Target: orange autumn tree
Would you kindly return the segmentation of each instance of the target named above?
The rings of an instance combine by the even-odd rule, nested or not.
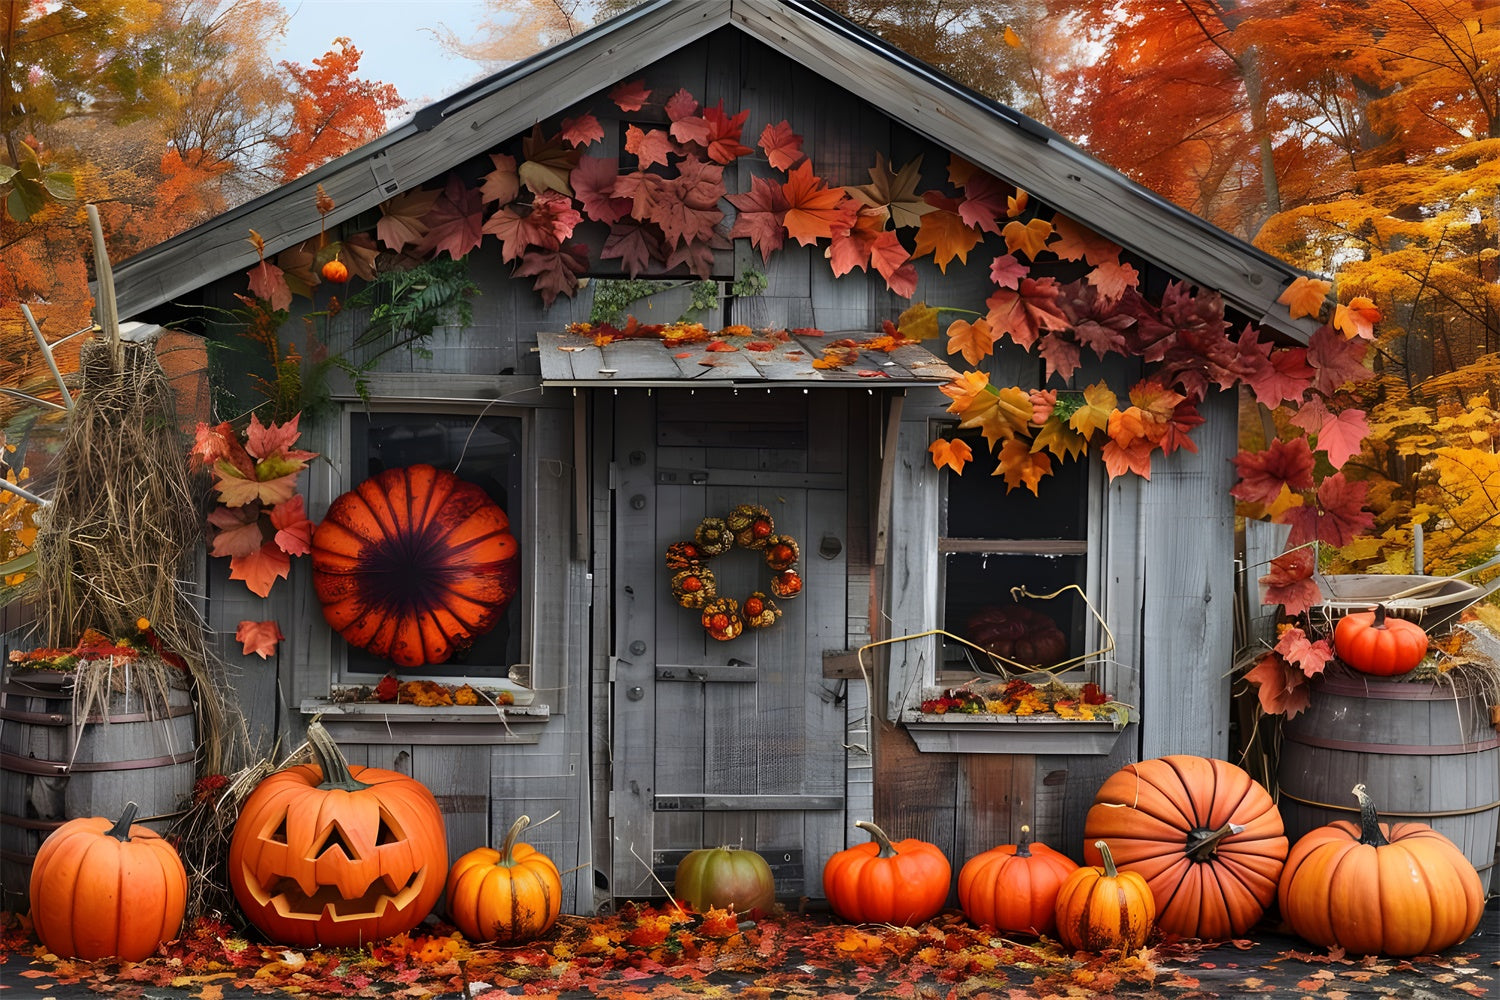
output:
[[[290,79],[291,127],[284,133],[272,137],[271,142],[276,151],[272,165],[280,181],[284,183],[381,135],[386,129],[385,113],[400,106],[401,100],[393,85],[357,78],[361,53],[348,37],[338,37],[328,52],[314,59],[311,68],[285,61],[280,65]]]

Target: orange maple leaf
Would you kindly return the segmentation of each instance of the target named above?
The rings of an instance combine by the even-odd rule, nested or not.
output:
[[[968,371],[962,373],[952,381],[940,387],[940,391],[954,400],[947,409],[949,413],[962,413],[973,405],[976,396],[989,388],[989,373],[978,371]]]
[[[1007,486],[1007,492],[1024,484],[1035,496],[1040,480],[1051,473],[1051,457],[1045,452],[1034,452],[1027,442],[1013,438],[1005,442],[998,457],[997,466],[993,475],[1003,475]]]
[[[829,188],[823,179],[814,174],[811,160],[804,160],[789,172],[788,181],[781,186],[788,205],[783,221],[786,231],[804,246],[814,244],[818,238],[831,238],[835,227],[849,228],[853,225],[858,206],[845,192],[843,188]]]
[[[959,353],[969,365],[978,365],[982,359],[993,353],[993,344],[998,338],[998,334],[991,330],[986,320],[980,317],[971,322],[961,319],[953,321],[946,330],[948,338],[947,350],[949,354]]]
[[[1016,193],[1008,198],[1008,206],[1007,213],[1010,218],[1016,218],[1026,210],[1029,200],[1029,195],[1024,189],[1017,189]]]
[[[1069,417],[1068,425],[1072,430],[1076,431],[1086,440],[1090,439],[1096,430],[1107,430],[1110,415],[1116,411],[1118,404],[1117,397],[1107,384],[1101,381],[1085,388],[1083,404]]]
[[[1002,232],[1009,253],[1014,254],[1020,252],[1034,260],[1038,254],[1046,248],[1047,241],[1053,231],[1052,224],[1045,220],[1035,218],[1024,224],[1018,220],[1007,223]]]
[[[1287,287],[1277,299],[1278,303],[1288,305],[1291,319],[1309,316],[1316,318],[1319,314],[1325,299],[1332,286],[1331,282],[1300,275]]]
[[[238,625],[234,638],[242,644],[243,655],[257,654],[263,659],[267,659],[276,653],[278,644],[284,637],[276,621],[272,620],[257,622],[242,619]]]
[[[959,438],[951,439],[939,438],[928,447],[936,468],[950,467],[955,473],[961,474],[965,463],[972,460],[972,450],[966,442]]]
[[[1041,423],[1041,427],[1032,444],[1033,451],[1045,449],[1060,459],[1077,457],[1087,452],[1087,443],[1083,436],[1069,427],[1065,422],[1053,416],[1049,416]]]
[[[955,209],[943,207],[923,215],[916,239],[915,251],[912,256],[918,258],[931,254],[942,272],[946,273],[946,265],[957,257],[961,263],[967,263],[967,254],[980,240],[982,235],[979,230],[965,224]],[[929,202],[933,201],[933,193],[929,192],[927,198]],[[957,204],[953,199],[939,199],[946,202]]]
[[[1110,263],[1118,263],[1121,247],[1081,223],[1058,213],[1052,220],[1053,229],[1058,237],[1048,246],[1060,259],[1071,260],[1085,259],[1089,263],[1098,266]]]
[[[1332,325],[1343,333],[1347,339],[1358,338],[1371,341],[1374,337],[1374,324],[1380,321],[1382,316],[1371,299],[1363,296],[1353,298],[1348,304],[1340,304],[1336,306]]]
[[[1031,400],[1026,390],[1013,386],[998,391],[979,394],[971,406],[963,412],[959,426],[963,429],[979,429],[992,450],[1000,441],[1022,436],[1029,438],[1027,429],[1031,413]]]

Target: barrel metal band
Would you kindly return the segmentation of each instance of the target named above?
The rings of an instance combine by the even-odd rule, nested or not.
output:
[[[105,715],[93,714],[83,721],[89,725],[123,723],[150,722],[177,718],[193,714],[195,708],[190,703],[171,706],[168,712],[151,711]],[[78,725],[70,713],[40,713],[0,708],[0,720],[31,724],[51,726]]]
[[[1363,743],[1346,740],[1328,739],[1299,733],[1286,738],[1295,743],[1329,750],[1406,756],[1430,756],[1479,753],[1500,747],[1500,738],[1487,739],[1467,744],[1430,746],[1394,744]]]
[[[196,749],[150,758],[122,761],[95,761],[75,762],[71,764],[24,757],[8,752],[0,752],[0,769],[21,773],[43,776],[65,775],[78,772],[96,772],[134,770],[191,763],[197,759]]]
[[[1408,812],[1380,809],[1379,816],[1383,819],[1392,817],[1412,819],[1458,817],[1481,813],[1500,808],[1500,799],[1490,803],[1467,808],[1439,811]],[[1283,787],[1278,790],[1279,795],[1304,805],[1342,812],[1359,813],[1359,807],[1340,804],[1333,804],[1305,798],[1295,795]]]

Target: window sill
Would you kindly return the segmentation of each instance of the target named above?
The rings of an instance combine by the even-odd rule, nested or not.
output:
[[[902,722],[921,752],[1033,754],[1109,754],[1125,724],[1117,720],[1071,720],[1054,717],[1026,717],[986,714],[924,714],[914,711],[903,714]]]
[[[309,718],[317,716],[336,741],[372,744],[396,744],[420,741],[447,744],[537,744],[550,714],[550,706],[537,704],[499,708],[489,705],[463,706],[450,705],[428,706],[408,704],[353,702],[337,702],[324,698],[305,699],[300,706],[301,715]]]

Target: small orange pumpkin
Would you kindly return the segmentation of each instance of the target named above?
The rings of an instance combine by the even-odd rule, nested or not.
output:
[[[1059,889],[1056,907],[1057,937],[1070,950],[1096,953],[1110,950],[1133,951],[1143,947],[1151,932],[1156,916],[1155,900],[1146,881],[1138,872],[1117,870],[1107,842],[1100,840],[1092,845],[1102,858],[1102,866],[1081,867],[1072,873]]]
[[[1385,606],[1377,604],[1373,611],[1347,614],[1336,625],[1333,637],[1334,649],[1341,660],[1359,672],[1376,676],[1392,676],[1407,673],[1420,664],[1428,649],[1429,639],[1425,631],[1416,623],[1388,616]]]
[[[560,915],[562,891],[560,875],[554,861],[530,845],[516,841],[531,820],[523,814],[510,827],[499,850],[485,846],[471,850],[458,859],[450,870],[446,886],[447,909],[454,923],[470,941],[518,944],[538,938],[552,927]]]
[[[90,960],[113,957],[128,961],[141,961],[155,953],[161,943],[178,937],[185,912],[188,884],[184,866],[172,845],[148,827],[131,825],[139,807],[131,801],[117,822],[101,817],[75,818],[55,829],[41,845],[34,861],[28,890],[34,929],[47,949],[60,957]]]
[[[1401,957],[1440,951],[1467,939],[1479,925],[1484,905],[1484,890],[1474,866],[1450,840],[1427,825],[1413,822],[1382,824],[1363,783],[1352,790],[1360,806],[1360,824],[1341,819],[1308,832],[1291,849],[1278,893],[1281,914],[1295,933],[1318,946],[1339,947],[1349,954],[1379,954]]]
[[[324,264],[321,269],[322,277],[329,282],[340,284],[347,282],[349,278],[349,272],[347,266],[335,256]]]
[[[963,912],[973,923],[991,926],[1003,934],[1043,935],[1054,933],[1056,926],[1056,900],[1061,884],[1080,866],[1070,858],[1044,844],[1031,842],[1029,826],[1022,825],[1020,843],[997,846],[970,858],[961,869],[958,880],[958,898]]]
[[[871,833],[872,840],[832,854],[823,871],[823,888],[831,908],[839,916],[853,923],[887,923],[913,926],[936,916],[946,902],[951,884],[951,864],[935,844],[912,838],[893,842],[876,823],[860,820],[854,825]]]

